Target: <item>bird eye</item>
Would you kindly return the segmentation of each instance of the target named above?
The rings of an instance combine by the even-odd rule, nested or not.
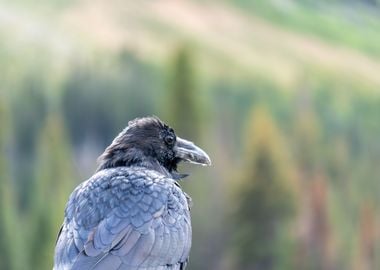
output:
[[[172,145],[174,143],[175,139],[172,135],[167,136],[165,137],[165,141],[168,145]]]

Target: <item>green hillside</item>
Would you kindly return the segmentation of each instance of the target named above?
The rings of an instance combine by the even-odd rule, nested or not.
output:
[[[286,29],[297,31],[308,36],[315,36],[337,45],[344,47],[352,48],[372,56],[379,57],[380,53],[379,31],[380,27],[380,4],[377,0],[371,1],[310,1],[306,0],[296,1],[254,1],[236,0],[235,3],[248,13],[264,18]]]
[[[13,44],[19,42],[17,47],[22,46],[22,58],[43,53],[42,58],[47,57],[52,65],[61,65],[71,61],[91,61],[95,58],[114,54],[123,49],[133,52],[144,61],[159,65],[166,64],[171,51],[182,42],[188,42],[196,49],[202,72],[233,77],[258,76],[277,81],[288,88],[292,88],[297,80],[304,75],[305,68],[320,73],[327,73],[344,80],[348,78],[361,83],[378,85],[380,81],[377,71],[379,67],[377,56],[380,49],[378,44],[380,20],[374,11],[364,6],[360,6],[360,12],[356,12],[360,23],[355,24],[348,15],[343,16],[344,10],[338,3],[333,5],[300,5],[288,0],[288,8],[271,4],[267,1],[255,1],[251,4],[230,5],[218,2],[198,2],[148,1],[140,3],[117,1],[71,1],[63,7],[51,4],[47,7],[45,1],[41,1],[41,7],[30,9],[30,3],[26,4],[17,3],[10,5],[3,4],[1,33],[6,41],[2,46],[6,46],[12,52]],[[239,8],[248,5],[252,12]],[[350,6],[348,8],[357,10],[356,6]],[[20,57],[19,50],[14,57]]]

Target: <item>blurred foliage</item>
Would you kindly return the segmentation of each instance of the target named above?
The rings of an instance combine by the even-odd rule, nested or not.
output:
[[[141,115],[149,115],[153,113],[158,105],[154,102],[155,94],[152,95],[150,91],[159,80],[156,75],[154,70],[146,64],[140,62],[132,55],[127,51],[122,51],[118,56],[112,66],[105,64],[95,69],[82,64],[76,64],[68,76],[64,86],[62,101],[63,112],[71,134],[71,137],[76,145],[84,143],[84,140],[91,140],[100,141],[104,145],[110,142],[121,127],[126,125],[129,120]]]
[[[30,209],[29,213],[31,222],[29,243],[34,247],[31,251],[29,265],[33,269],[49,269],[54,261],[51,254],[55,246],[55,242],[63,215],[62,216],[67,199],[67,190],[73,189],[75,176],[71,156],[70,146],[61,118],[54,113],[48,116],[39,136],[39,140],[37,144],[37,157],[34,184],[33,182],[31,193],[31,200],[29,204]]]
[[[236,257],[238,261],[239,269],[285,269],[284,265],[278,262],[280,257],[278,253],[281,240],[280,233],[290,233],[284,230],[290,217],[294,216],[296,208],[295,201],[296,184],[292,165],[285,155],[289,152],[286,148],[279,132],[265,109],[258,107],[253,111],[246,137],[246,150],[242,180],[239,184],[239,190],[234,199],[236,203],[236,214],[233,218],[236,230]]]
[[[346,1],[342,0],[328,1],[320,1],[300,0],[272,1],[258,0],[254,1],[244,0],[233,0],[240,6],[252,12],[256,15],[269,19],[279,25],[311,35],[323,37],[327,41],[361,50],[373,56],[380,57],[380,45],[378,31],[380,24],[378,17],[380,13],[380,2],[376,0]]]
[[[178,134],[183,134],[190,137],[189,139],[198,137],[200,132],[199,130],[201,118],[199,94],[197,92],[197,88],[195,78],[194,69],[191,62],[192,60],[191,54],[189,49],[185,47],[179,48],[174,60],[173,71],[171,77],[170,86],[167,95],[167,102],[172,105],[167,107],[167,118],[169,123],[174,127],[175,127]]]
[[[194,202],[192,213],[194,234],[189,269],[240,269],[375,270],[380,268],[380,166],[380,99],[378,75],[380,48],[378,1],[233,1],[219,2],[211,1],[145,2],[144,12],[130,1],[109,1],[106,6],[97,1],[38,1],[20,0],[10,3],[0,2],[0,78],[0,199],[0,270],[51,269],[56,237],[63,219],[64,205],[74,187],[91,175],[96,167],[96,158],[133,117],[155,114],[166,121],[183,137],[194,141],[208,152],[213,162],[211,169],[181,166],[180,171],[193,171],[192,175],[181,183]]]
[[[2,128],[0,131],[0,180],[0,233],[2,236],[0,239],[0,269],[22,269],[22,265],[24,262],[23,254],[19,255],[18,251],[22,246],[21,240],[24,235],[18,233],[14,234],[14,230],[20,229],[19,224],[17,206],[17,200],[15,200],[15,194],[13,184],[11,181],[10,169],[9,168],[10,164],[6,158],[9,154],[10,149],[8,148],[10,139],[11,141],[9,114],[8,107],[4,102],[4,98],[0,102],[0,121]]]

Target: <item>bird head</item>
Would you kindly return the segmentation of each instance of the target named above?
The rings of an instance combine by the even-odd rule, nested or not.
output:
[[[147,166],[149,167],[157,165],[164,167],[170,173],[176,172],[178,163],[183,161],[203,165],[211,165],[211,161],[208,155],[200,148],[190,141],[181,138],[177,136],[172,128],[167,125],[155,116],[151,117],[137,118],[129,122],[127,127],[118,135],[99,158],[100,165],[97,171],[107,168],[136,165]]]

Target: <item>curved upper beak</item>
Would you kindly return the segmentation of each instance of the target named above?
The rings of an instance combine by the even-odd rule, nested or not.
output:
[[[179,137],[177,137],[176,143],[174,149],[176,157],[181,159],[182,160],[197,164],[199,164],[205,166],[209,166],[211,165],[211,161],[207,153],[190,141],[188,141]]]

